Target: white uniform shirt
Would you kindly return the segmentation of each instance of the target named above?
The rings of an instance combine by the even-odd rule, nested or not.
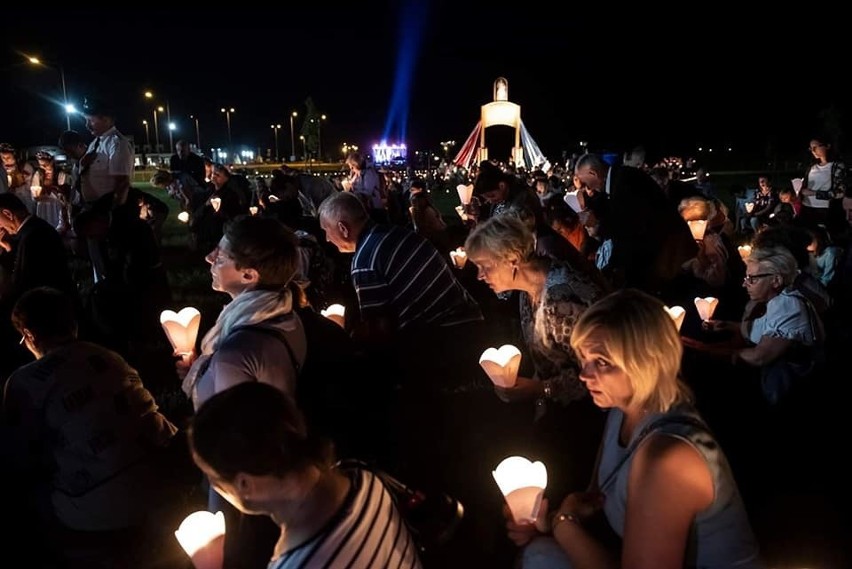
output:
[[[90,142],[87,154],[96,150],[96,158],[90,165],[86,174],[82,177],[81,188],[83,200],[88,203],[93,202],[115,190],[114,176],[131,176],[133,171],[134,157],[134,151],[129,141],[113,126],[99,137]]]
[[[814,191],[823,191],[830,190],[832,185],[831,174],[833,163],[829,162],[824,165],[816,164],[808,171],[807,187]],[[829,207],[829,200],[825,200],[819,199],[815,196],[810,196],[802,195],[802,205],[807,207],[824,209]]]

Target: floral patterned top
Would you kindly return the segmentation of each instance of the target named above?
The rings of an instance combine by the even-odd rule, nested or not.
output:
[[[538,305],[534,307],[531,297],[523,291],[520,296],[520,315],[522,332],[535,370],[534,378],[542,381],[551,380],[552,399],[564,405],[587,396],[588,392],[578,377],[580,366],[578,358],[570,346],[570,338],[574,325],[584,310],[607,293],[587,275],[564,262],[553,261],[546,277],[544,293]]]

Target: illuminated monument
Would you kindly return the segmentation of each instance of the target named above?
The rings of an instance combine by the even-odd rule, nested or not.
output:
[[[493,101],[481,106],[481,113],[480,120],[453,161],[456,165],[468,168],[480,162],[488,159],[488,149],[485,143],[485,129],[496,125],[513,127],[515,131],[514,145],[511,152],[511,157],[515,164],[530,169],[540,166],[545,163],[546,159],[536,143],[529,134],[521,119],[521,106],[508,100],[508,80],[502,76],[495,80],[493,87]]]

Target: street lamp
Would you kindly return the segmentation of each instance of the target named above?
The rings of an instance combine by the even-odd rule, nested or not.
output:
[[[275,160],[279,162],[279,154],[278,135],[278,131],[282,126],[279,124],[273,124],[269,126],[272,128],[274,132],[275,154]]]
[[[150,141],[150,133],[148,124],[147,120],[143,120],[142,123],[144,125],[146,137],[146,144],[149,150],[150,150],[151,146]]]
[[[196,146],[199,152],[201,151],[200,136],[199,119],[193,115],[190,115],[190,118],[195,121],[196,139]]]
[[[158,155],[160,152],[160,146],[158,124],[158,112],[163,112],[164,108],[161,106],[154,108],[153,112],[155,133],[156,151],[155,151]]]
[[[170,113],[170,105],[167,99],[165,109],[161,106],[157,107],[157,111],[161,112],[165,111],[167,115],[167,125],[169,126],[170,144],[170,152],[174,153],[173,137],[171,131],[174,130],[171,125],[172,123]],[[144,94],[145,98],[149,99],[153,99],[154,95],[152,91],[145,91]],[[157,133],[157,150],[159,153],[159,138]],[[155,131],[157,131],[156,116],[156,110],[155,113]]]
[[[232,141],[231,128],[230,115],[235,112],[235,108],[221,108],[221,112],[225,114],[226,118],[228,137],[228,141],[229,147],[228,149],[229,153],[233,154]]]
[[[173,154],[173,131],[176,130],[176,126],[174,122],[169,122],[168,125],[170,144],[171,149]]]
[[[291,151],[290,162],[295,161],[296,157],[295,155],[295,151],[294,122],[294,118],[298,116],[298,113],[295,111],[293,111],[290,116],[291,138]]]
[[[324,113],[320,118],[318,125],[318,155],[317,157],[320,162],[322,162],[321,129],[322,121],[326,120],[327,117]]]
[[[306,141],[304,135],[300,135],[299,139],[302,141],[303,145],[303,154],[305,158],[306,163],[307,161]]]
[[[29,62],[34,65],[41,65],[47,67],[52,67],[59,71],[63,98],[63,105],[66,115],[66,130],[71,130],[70,119],[70,115],[74,110],[73,105],[69,104],[67,96],[66,84],[64,70],[61,65],[51,66],[44,63],[37,57],[28,57]]]

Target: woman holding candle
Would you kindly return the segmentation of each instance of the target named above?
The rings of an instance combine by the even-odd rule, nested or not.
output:
[[[254,382],[242,384],[213,396],[199,409],[190,426],[189,438],[193,459],[217,491],[243,513],[269,516],[281,530],[269,569],[287,569],[309,567],[397,567],[408,569],[421,567],[416,546],[387,488],[377,475],[359,468],[343,469],[334,465],[332,446],[307,434],[302,418],[288,397],[270,385]],[[209,547],[222,547],[215,540]],[[202,550],[202,555],[217,557]]]
[[[637,568],[726,567],[750,568],[761,567],[757,546],[739,491],[726,457],[690,401],[691,393],[678,377],[683,349],[677,330],[660,301],[643,292],[627,288],[612,294],[585,311],[573,329],[570,343],[582,359],[581,379],[598,407],[609,409],[597,469],[588,492],[569,494],[549,516],[544,504],[536,525],[508,523],[510,539],[524,548],[523,567],[574,568],[631,566]],[[602,513],[614,542],[602,539],[591,522],[595,514]]]
[[[191,399],[196,410],[213,395],[245,382],[259,382],[269,384],[291,397],[295,397],[298,370],[304,364],[307,348],[305,333],[301,320],[293,311],[293,298],[288,286],[296,271],[299,261],[295,239],[292,232],[275,219],[251,216],[241,216],[228,223],[219,244],[206,258],[211,267],[212,289],[229,294],[232,300],[225,306],[214,325],[201,340],[201,355],[177,362],[179,375],[183,376],[183,390]],[[262,517],[259,521],[240,519],[240,528],[249,528],[250,537],[240,536],[233,530],[225,539],[225,559],[242,559],[241,568],[254,566],[245,560],[255,554],[258,567],[264,567],[278,532]],[[232,529],[240,517],[229,518],[235,513],[226,507],[215,493],[211,492],[209,506],[212,512],[222,508]],[[256,545],[256,539],[269,549]]]
[[[733,363],[743,362],[748,365],[760,368],[762,392],[769,403],[774,404],[793,387],[794,383],[809,375],[821,360],[824,337],[823,324],[812,304],[793,284],[799,272],[796,260],[785,247],[755,247],[746,261],[746,274],[743,285],[751,298],[742,322],[709,320],[703,325],[710,330],[731,332],[746,342],[747,346],[729,351]]]
[[[594,444],[586,444],[602,426],[602,418],[590,401],[578,377],[579,362],[568,341],[575,322],[585,310],[606,293],[595,278],[575,265],[536,254],[534,235],[521,220],[511,215],[497,215],[478,225],[467,238],[465,245],[469,260],[476,265],[479,277],[497,294],[519,290],[520,325],[527,352],[532,362],[533,376],[518,376],[513,388],[494,387],[498,397],[508,403],[523,402],[534,405],[534,421],[539,441],[543,443],[551,469],[558,474],[553,478],[570,486],[586,479],[594,458]],[[565,439],[565,432],[584,432],[581,436]],[[573,447],[572,452],[566,452],[565,444]]]

